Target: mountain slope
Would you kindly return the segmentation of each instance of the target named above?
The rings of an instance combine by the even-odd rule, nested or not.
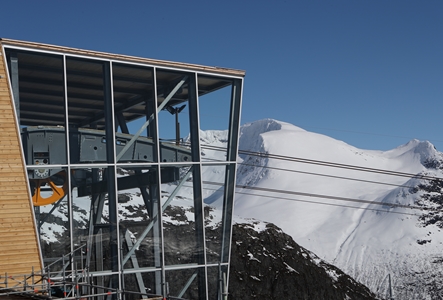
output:
[[[383,296],[387,293],[387,275],[391,273],[394,283],[394,294],[397,299],[435,299],[443,297],[443,292],[436,288],[443,272],[441,251],[443,238],[439,232],[442,224],[435,210],[442,205],[440,187],[426,180],[379,171],[386,170],[405,173],[442,177],[442,155],[429,142],[415,140],[390,151],[377,151],[361,150],[323,135],[309,132],[287,123],[267,119],[244,125],[241,130],[240,149],[271,154],[267,156],[240,155],[237,182],[241,186],[251,186],[262,190],[237,189],[235,213],[245,217],[251,217],[274,223],[288,233],[299,243],[328,261],[333,263]],[[390,206],[391,203],[423,207],[430,210],[416,210]],[[303,163],[289,159],[294,157],[312,160],[307,163]],[[335,167],[325,166],[323,162],[333,162]],[[281,155],[280,159],[273,159],[274,155]],[[330,198],[341,197],[346,199],[337,200]],[[375,204],[370,201],[387,204]],[[361,167],[356,169],[348,166]]]

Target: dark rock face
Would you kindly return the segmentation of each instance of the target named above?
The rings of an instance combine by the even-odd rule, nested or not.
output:
[[[375,295],[370,292],[368,288],[357,282],[337,268],[322,261],[314,254],[296,244],[291,237],[284,233],[279,228],[272,224],[267,224],[266,229],[260,232],[255,231],[251,224],[236,224],[234,226],[229,287],[229,299],[307,299],[311,300],[338,299],[377,299]]]
[[[434,225],[441,229],[443,228],[443,215],[442,211],[443,207],[443,181],[437,179],[433,180],[429,180],[425,181],[409,191],[412,193],[416,193],[421,192],[421,194],[416,201],[415,204],[424,208],[424,212],[422,214],[419,219],[421,226],[425,227],[430,225]]]

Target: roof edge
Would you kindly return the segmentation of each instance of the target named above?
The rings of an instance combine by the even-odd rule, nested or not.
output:
[[[120,54],[114,54],[100,51],[88,50],[56,45],[33,42],[10,39],[0,37],[0,41],[3,46],[13,46],[39,50],[43,50],[63,53],[66,54],[73,54],[106,59],[110,59],[131,62],[150,64],[158,66],[182,68],[197,71],[203,71],[220,74],[245,77],[245,71],[241,70],[218,67],[213,67],[195,64],[162,60],[152,59],[133,56]]]

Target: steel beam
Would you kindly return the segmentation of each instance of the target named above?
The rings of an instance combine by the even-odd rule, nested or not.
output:
[[[242,80],[234,80],[232,86],[228,136],[227,161],[230,162],[226,167],[225,180],[225,186],[223,199],[222,216],[222,232],[220,258],[220,263],[230,263],[230,259],[232,234],[233,203],[235,190],[236,172],[236,164],[238,149],[240,118],[242,87]],[[226,292],[228,283],[226,283],[218,286],[218,299],[222,299],[222,296],[225,297]],[[226,270],[220,271],[218,279],[220,283],[229,278],[229,266]]]
[[[178,296],[178,298],[184,297],[183,296],[189,287],[195,279],[197,276],[198,272],[196,272],[198,271],[194,272],[180,292]]]
[[[109,225],[110,237],[111,270],[114,272],[119,272],[119,260],[118,225],[116,177],[116,171],[114,166],[109,166],[106,173],[108,190]],[[114,133],[112,101],[112,79],[110,62],[103,62],[103,88],[104,98],[105,124],[105,131],[107,143],[106,144],[106,157],[107,163],[114,164],[115,143],[113,142],[114,138]],[[119,288],[119,275],[112,275],[112,288]]]
[[[206,252],[204,220],[204,211],[202,187],[201,165],[193,166],[193,186],[194,206],[195,228],[197,247],[197,263],[205,267],[198,271],[198,281],[199,299],[208,299],[208,297],[206,259]],[[193,73],[190,77],[188,86],[189,92],[189,112],[190,126],[191,156],[193,162],[200,162],[201,159],[200,154],[199,120],[198,107],[198,91],[197,74]]]
[[[153,214],[152,219],[149,224],[146,228],[138,238],[136,242],[133,246],[128,252],[125,256],[122,261],[122,265],[123,265],[127,262],[130,257],[134,252],[140,245],[152,228],[154,224],[154,220],[158,217],[157,214]],[[193,170],[192,166],[191,168],[187,173],[180,181],[180,182],[174,190],[170,195],[165,203],[163,204],[161,213],[163,213],[186,182],[192,174],[192,168]]]
[[[149,188],[149,192],[151,204],[151,210],[152,214],[158,216],[152,220],[153,226],[153,232],[154,266],[157,268],[163,268],[161,253],[160,249],[162,240],[161,237],[161,221],[160,214],[163,212],[158,210],[162,210],[160,200],[160,193],[158,185],[150,185]],[[164,294],[162,290],[162,275],[161,271],[155,271],[155,293],[161,295],[159,294]]]
[[[240,116],[241,94],[241,90],[242,84],[241,80],[235,80],[232,85],[230,113],[227,152],[227,160],[231,163],[226,166],[225,185],[223,202],[222,231],[221,262],[228,262],[229,258],[232,226],[233,202],[235,185],[235,175],[236,167],[235,163],[237,159],[238,141],[239,136]]]
[[[145,288],[144,282],[142,276],[140,272],[136,272],[138,273],[135,273],[136,279],[139,289],[139,290],[142,295],[141,297],[144,299],[148,297],[145,295],[146,291],[146,286]],[[128,249],[132,247],[133,246],[131,238],[128,230],[126,230],[125,237],[126,242],[128,247]],[[138,261],[134,253],[131,256],[131,261],[134,269],[139,269],[139,266]]]
[[[141,134],[154,119],[154,114],[152,114],[147,121],[143,124],[139,130],[127,144],[121,151],[117,156],[116,161],[118,162],[120,159],[131,146],[137,139]],[[164,107],[186,81],[188,77],[189,76],[184,76],[183,78],[175,87],[157,108],[157,113],[163,109]]]

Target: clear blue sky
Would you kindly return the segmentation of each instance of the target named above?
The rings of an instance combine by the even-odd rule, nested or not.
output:
[[[360,148],[383,150],[391,149],[413,138],[430,140],[442,152],[443,144],[443,1],[374,0],[292,1],[148,1],[32,1],[17,0],[1,2],[0,37],[39,42],[123,54],[246,70],[242,115],[242,124],[264,118],[272,118],[294,124],[308,130],[325,134]]]

